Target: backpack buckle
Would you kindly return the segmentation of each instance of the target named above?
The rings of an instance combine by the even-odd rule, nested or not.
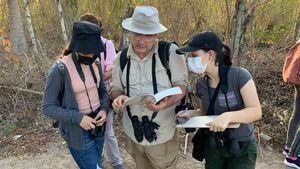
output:
[[[64,66],[61,62],[59,63],[58,64],[58,68],[61,70],[65,69],[64,68]]]

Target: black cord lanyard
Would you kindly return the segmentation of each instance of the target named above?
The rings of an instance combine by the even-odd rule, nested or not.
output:
[[[221,86],[221,82],[219,82],[215,90],[212,99],[211,96],[210,88],[208,82],[208,78],[206,75],[206,83],[209,96],[209,102],[210,100],[209,107],[207,113],[207,115],[212,115],[216,112],[214,112],[214,107],[215,101],[221,87],[221,90],[225,97],[226,105],[229,112],[230,110],[230,109],[227,97],[227,93],[223,91]]]
[[[230,110],[227,98],[227,93],[226,95],[228,88],[227,80],[227,76],[229,69],[230,68],[221,66],[219,68],[219,82],[215,90],[212,98],[211,99],[211,94],[208,80],[208,76],[206,74],[206,83],[209,96],[209,101],[210,101],[208,110],[207,111],[207,115],[214,115],[215,113],[214,107],[216,99],[218,95],[220,88],[223,94],[224,94],[228,111],[230,111]],[[217,138],[224,138],[225,132],[227,132],[232,129],[226,129],[226,130],[222,132],[218,132]],[[225,90],[224,88],[225,86]]]
[[[211,99],[210,86],[209,88],[208,78],[209,78],[206,74],[206,83],[209,96],[209,101],[210,101],[208,110],[207,114],[210,115],[214,114],[214,107],[215,101],[221,87],[221,90],[225,97],[226,104],[228,111],[230,111],[230,107],[229,106],[227,97],[228,85],[228,73],[230,69],[230,66],[226,66],[221,64],[220,66],[219,64],[218,72],[219,78],[219,82],[215,90],[213,97]],[[211,113],[213,114],[210,114]]]
[[[218,95],[221,85],[221,83],[219,82],[214,92],[213,97],[211,97],[211,94],[209,85],[208,80],[208,76],[206,76],[206,83],[209,96],[209,106],[207,111],[207,115],[213,115],[215,114],[214,109],[215,101]]]
[[[94,111],[91,105],[91,101],[89,96],[85,82],[85,78],[82,68],[77,60],[77,56],[76,58],[74,51],[72,54],[72,59],[75,65],[77,71],[80,77],[80,78],[84,84],[87,97],[88,97],[89,104],[91,111],[91,112],[95,112]],[[97,89],[97,78],[94,71],[92,64],[90,65],[89,65],[91,72],[91,73],[93,77],[94,82]],[[100,100],[100,97],[99,98]]]
[[[158,90],[157,89],[157,85],[155,69],[156,65],[155,52],[152,57],[152,74],[153,88],[154,94],[156,94]],[[130,58],[127,58],[127,62],[126,77],[126,82],[127,96],[130,97],[129,94],[129,79],[130,69],[131,61],[130,63]],[[130,107],[128,106],[126,106],[126,108],[128,115],[131,120],[132,117],[132,113],[131,115]],[[158,112],[154,112],[152,115],[151,120],[150,119],[151,123],[155,117],[156,117]]]

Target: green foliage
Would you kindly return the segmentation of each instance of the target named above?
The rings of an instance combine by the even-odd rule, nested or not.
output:
[[[5,1],[1,0],[0,1],[0,28],[4,26],[6,22],[7,12],[7,5]]]
[[[4,121],[4,115],[0,113],[0,123]]]
[[[0,113],[0,124],[3,120],[4,122],[4,115]]]
[[[290,33],[293,29],[294,23],[285,23],[272,26],[274,25],[269,25],[269,27],[265,28],[255,29],[253,32],[257,43],[268,44],[270,45],[276,43],[281,43],[279,42],[283,40],[281,39]]]
[[[4,126],[4,134],[7,136],[11,135],[15,130],[16,129],[16,125],[14,124],[7,124],[5,125]]]

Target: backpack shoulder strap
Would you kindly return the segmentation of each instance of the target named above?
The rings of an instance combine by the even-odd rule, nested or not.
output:
[[[106,42],[104,44],[104,60],[106,60],[107,56],[107,49],[106,45],[108,40],[106,40]]]
[[[169,79],[171,83],[171,74],[169,66],[169,65],[170,47],[172,43],[178,46],[175,42],[170,42],[162,40],[158,42],[158,52],[160,60],[163,66],[166,68],[167,74],[169,78]],[[127,63],[127,56],[128,48],[124,48],[126,49],[123,49],[120,55],[120,66],[123,73],[123,71]]]
[[[95,62],[97,66],[100,78],[100,83],[98,84],[101,84],[101,80],[104,80],[104,76],[103,78],[104,74],[103,76],[104,71],[103,73],[102,68],[101,62],[100,62],[96,60]]]
[[[176,43],[177,42],[170,42],[162,40],[161,39],[158,43],[158,52],[160,60],[163,66],[166,68],[167,74],[169,78],[169,79],[171,83],[171,74],[169,64],[170,51],[170,47],[172,43],[178,46]]]
[[[106,48],[107,44],[106,46],[108,40],[107,39],[103,45],[104,47],[104,52],[103,50],[104,56],[104,60],[101,59],[101,55],[102,51],[98,56],[98,57],[100,61],[100,62],[104,62],[106,60],[107,56],[107,46]]]
[[[231,110],[229,106],[227,95],[228,89],[228,73],[230,69],[230,66],[228,66],[220,65],[219,68],[219,72],[220,82],[218,82],[222,85],[220,86],[221,90],[225,96],[225,99],[228,111],[230,111]]]
[[[64,92],[64,85],[65,87],[64,82],[64,65],[61,61],[57,61],[58,66],[60,73],[61,88],[60,88],[58,96],[59,103],[57,104],[60,106],[62,105],[62,101]]]
[[[171,42],[166,41],[162,40],[161,39],[158,43],[158,51],[159,57],[163,66],[167,69],[169,68],[168,64],[169,60],[169,55],[170,55],[169,51],[171,43]]]
[[[127,57],[128,48],[126,48],[122,50],[120,56],[120,66],[122,73],[126,65],[128,60]]]
[[[61,87],[59,91],[58,98],[58,106],[62,106],[62,102],[64,91],[64,68],[65,70],[64,64],[60,61],[58,59],[57,63],[58,69],[59,67],[60,77]],[[53,128],[58,128],[59,126],[59,122],[58,120],[54,120],[52,123]]]
[[[228,66],[220,65],[219,68],[219,74],[221,86],[221,89],[223,93],[227,93],[228,91],[228,73],[230,69],[230,67]]]

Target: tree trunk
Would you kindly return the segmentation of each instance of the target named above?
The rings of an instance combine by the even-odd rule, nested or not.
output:
[[[18,0],[8,0],[8,18],[10,30],[9,33],[10,40],[11,40],[13,54],[14,53],[20,56],[24,51],[26,54],[27,50],[27,46],[24,33],[22,20],[21,19],[20,11],[18,3]]]
[[[226,5],[226,9],[227,23],[227,35],[230,35],[231,33],[231,15],[230,17],[231,13],[231,6],[230,8],[231,4],[231,0],[225,0]]]
[[[65,24],[63,16],[63,12],[62,7],[60,1],[61,0],[56,0],[58,12],[59,13],[61,28],[62,32],[64,41],[67,43],[68,39],[67,37]]]
[[[246,1],[244,0],[236,0],[235,5],[235,11],[233,17],[231,32],[232,40],[231,48],[232,50],[232,55],[235,59],[236,57],[236,62],[237,66],[240,66],[242,54],[246,46],[245,41],[245,35],[247,26],[249,23],[249,21],[253,19],[253,14],[254,12],[257,7],[270,1],[271,0],[265,0],[261,2],[258,2],[258,0],[253,0],[248,8],[246,8]]]
[[[27,0],[23,0],[24,7],[25,11],[25,16],[27,21],[28,29],[30,36],[33,47],[33,51],[37,54],[38,54],[37,45],[35,36],[32,24],[31,16],[30,11],[28,7],[28,5]]]
[[[295,28],[294,33],[294,41],[296,41],[300,39],[300,10],[299,10],[297,19]]]
[[[129,32],[127,30],[123,29],[122,29],[122,36],[121,38],[119,50],[122,50],[126,48],[126,46],[127,48],[130,42],[129,39]],[[132,6],[128,5],[126,11],[125,10],[125,15],[122,17],[122,21],[127,18],[131,17],[133,13],[133,9],[134,10]]]
[[[232,37],[232,45],[231,43],[232,55],[235,59],[236,57],[236,62],[237,66],[240,66],[240,60],[242,48],[244,47],[244,40],[246,29],[246,24],[245,20],[247,16],[246,15],[246,10],[245,1],[243,0],[236,0],[235,8],[235,12],[233,18],[233,24],[231,29],[232,33],[231,35]]]

